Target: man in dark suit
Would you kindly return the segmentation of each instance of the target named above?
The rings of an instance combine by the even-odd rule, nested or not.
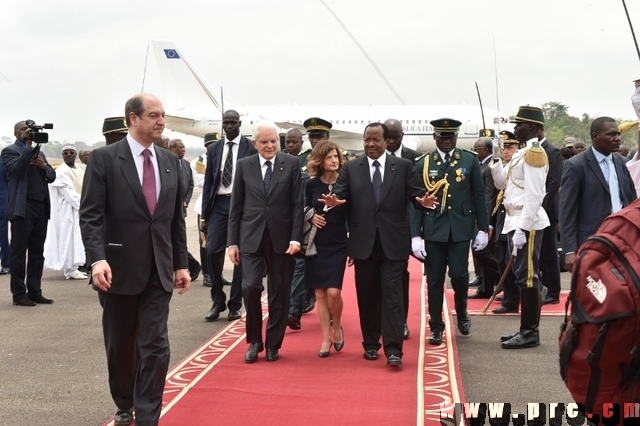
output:
[[[204,318],[208,321],[213,321],[219,318],[220,313],[229,308],[228,321],[238,320],[241,316],[240,310],[242,306],[242,279],[240,267],[234,267],[228,304],[223,289],[222,273],[227,240],[229,213],[233,184],[236,173],[237,160],[257,153],[250,140],[240,134],[241,121],[238,112],[233,110],[227,110],[223,116],[223,126],[225,137],[214,143],[207,148],[207,164],[203,189],[202,212],[202,219],[205,223],[207,238],[207,260],[212,282],[211,297],[213,305]]]
[[[541,129],[538,136],[541,146],[546,152],[549,163],[549,168],[546,183],[546,194],[543,200],[542,206],[547,214],[551,225],[543,230],[542,244],[539,263],[541,275],[540,280],[541,284],[547,288],[546,294],[541,304],[555,304],[559,303],[559,297],[561,288],[560,283],[560,264],[558,256],[558,209],[559,191],[563,168],[563,160],[560,150],[546,140],[544,133],[544,129]]]
[[[448,265],[451,284],[455,293],[454,297],[458,328],[461,334],[466,335],[470,333],[471,322],[467,312],[467,299],[469,283],[468,261],[470,241],[474,240],[473,249],[479,251],[487,247],[489,224],[483,183],[478,160],[474,152],[456,148],[458,129],[461,124],[458,120],[443,118],[429,122],[433,126],[437,150],[419,159],[415,165],[424,186],[430,194],[435,195],[440,199],[441,207],[431,211],[421,212],[417,210],[412,210],[411,221],[412,249],[417,257],[428,257],[425,263],[425,272],[427,276],[429,308],[431,333],[428,342],[433,345],[441,345],[444,328],[442,313],[446,270]],[[421,238],[425,239],[422,247]]]
[[[420,153],[412,149],[408,148],[402,144],[404,133],[403,134],[402,123],[396,119],[388,119],[383,123],[389,128],[389,138],[387,142],[387,146],[386,151],[389,155],[408,159],[412,162],[418,157],[420,156]],[[410,334],[407,323],[409,307],[409,289],[410,275],[408,269],[408,259],[403,276],[404,317],[405,321],[403,331],[403,337],[405,340],[409,338]],[[410,204],[407,202],[407,208],[410,209]]]
[[[478,280],[478,290],[473,294],[469,296],[470,299],[483,298],[489,299],[493,293],[493,289],[500,279],[500,272],[498,262],[495,255],[495,245],[493,239],[493,230],[490,225],[489,238],[489,243],[485,249],[472,251],[473,258]],[[490,217],[495,207],[498,191],[496,190],[490,170],[489,165],[493,157],[493,142],[491,138],[487,137],[482,137],[475,142],[474,147],[474,151],[480,164],[481,175],[484,185],[484,189],[487,211]]]
[[[345,163],[341,171],[332,195],[322,197],[324,202],[329,207],[348,202],[350,235],[347,246],[347,256],[353,259],[361,329],[363,337],[364,359],[377,361],[381,334],[387,365],[394,367],[402,365],[404,311],[403,290],[403,274],[410,251],[407,200],[411,201],[419,208],[433,207],[435,198],[426,196],[411,161],[386,154],[389,129],[383,123],[371,123],[364,130],[364,147],[365,155],[358,159]]]
[[[246,325],[247,341],[250,345],[245,355],[245,363],[257,362],[258,354],[267,346],[266,361],[275,361],[279,359],[279,352],[285,332],[289,308],[290,290],[294,264],[292,256],[299,252],[303,229],[303,196],[300,164],[297,158],[277,152],[279,144],[278,128],[272,122],[260,121],[254,126],[253,143],[258,153],[238,161],[229,211],[228,244],[229,257],[234,264],[242,267],[242,291],[246,314]],[[266,329],[266,341],[262,337],[262,318],[261,295],[264,288],[262,282],[266,266],[267,274],[268,302],[269,316]]]
[[[186,150],[184,143],[179,139],[171,139],[168,144],[168,149],[178,157],[181,174],[184,216],[187,217],[187,210],[193,194],[194,186],[193,173],[190,164],[184,157]],[[199,262],[188,252],[188,269],[190,273],[190,278],[192,282],[196,280],[202,268]]]
[[[595,233],[605,217],[625,207],[637,198],[634,183],[625,164],[620,156],[616,155],[621,140],[617,122],[611,117],[598,117],[592,123],[590,129],[592,147],[566,161],[563,170],[560,193],[560,227],[563,250],[567,269],[572,272],[576,251],[587,238]]]
[[[41,282],[44,260],[43,254],[48,222],[50,215],[50,198],[47,184],[55,181],[56,173],[47,162],[45,155],[39,149],[32,146],[32,130],[24,120],[15,125],[16,142],[2,150],[1,157],[7,177],[8,191],[6,206],[6,218],[11,224],[10,261],[10,285],[14,305],[23,306],[34,306],[38,303],[43,304],[50,304],[54,301],[42,295]]]
[[[125,139],[93,151],[84,179],[80,211],[80,224],[88,260],[92,267],[92,279],[103,309],[103,328],[108,365],[111,395],[118,408],[115,425],[132,424],[134,408],[136,425],[157,425],[162,405],[162,395],[170,357],[167,324],[170,302],[174,287],[182,294],[189,289],[190,283],[187,261],[186,237],[180,169],[177,157],[168,151],[155,147],[153,142],[161,137],[164,126],[164,110],[160,100],[150,94],[137,94],[126,102],[125,112],[129,133]]]

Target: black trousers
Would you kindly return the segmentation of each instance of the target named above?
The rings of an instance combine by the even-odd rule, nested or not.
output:
[[[518,309],[520,301],[520,291],[515,282],[515,276],[513,272],[513,268],[511,268],[503,284],[503,295],[502,306],[512,309]],[[503,274],[511,255],[509,248],[510,244],[507,239],[510,238],[507,236],[503,239],[499,239],[496,243],[496,257],[497,257],[501,273]]]
[[[541,280],[542,284],[548,288],[547,298],[558,299],[561,288],[560,277],[560,267],[557,246],[557,221],[552,221],[550,225],[542,231],[542,240],[540,254],[540,264]]]
[[[272,349],[279,349],[282,344],[288,316],[291,282],[293,274],[294,262],[293,256],[283,253],[274,253],[269,232],[265,228],[258,251],[254,253],[246,253],[241,251],[242,291],[246,313],[246,338],[248,343],[262,343],[262,316],[261,295],[264,288],[262,282],[266,265],[268,273],[267,277],[268,307],[269,315],[266,330],[265,347]]]
[[[228,304],[226,300],[226,295],[223,290],[222,273],[226,249],[228,222],[230,200],[230,196],[217,196],[215,200],[213,210],[208,220],[207,246],[206,250],[208,267],[212,284],[211,291],[211,298],[214,303],[220,305],[222,309],[239,310],[242,306],[242,274],[239,267],[234,266],[232,281]]]
[[[207,263],[206,250],[206,236],[201,230],[201,217],[199,214],[197,217],[197,223],[199,242],[200,266],[201,264],[203,275],[209,275],[209,271]]]
[[[493,241],[489,241],[488,245],[484,250],[476,251],[472,250],[472,254],[475,268],[480,280],[480,284],[478,288],[478,292],[487,294],[491,294],[494,288],[498,283],[500,279],[500,271],[497,259],[495,255],[495,244]]]
[[[404,318],[403,287],[403,273],[406,269],[406,260],[392,260],[387,258],[382,247],[378,234],[377,233],[371,255],[365,259],[355,259],[355,278],[361,330],[363,337],[363,346],[365,351],[372,349],[377,351],[381,346],[379,341],[382,334],[383,349],[386,356],[395,355],[402,357]]]
[[[49,212],[44,201],[27,199],[26,216],[14,218],[11,222],[10,262],[10,285],[13,301],[28,298],[36,298],[42,294],[41,287],[41,282],[44,260],[44,243],[46,238]]]
[[[103,308],[102,324],[106,351],[111,395],[118,409],[123,410],[135,408],[137,425],[157,425],[162,406],[162,396],[170,359],[170,352],[167,323],[172,292],[167,292],[162,285],[156,272],[154,272],[145,288],[140,294],[134,295],[111,294],[107,292],[98,291],[99,301]]]

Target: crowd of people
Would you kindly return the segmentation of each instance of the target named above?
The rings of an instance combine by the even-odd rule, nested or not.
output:
[[[210,287],[212,305],[204,320],[215,321],[226,311],[228,321],[239,320],[246,311],[246,363],[255,363],[266,349],[266,362],[278,361],[286,328],[301,330],[303,313],[318,308],[318,357],[325,358],[345,347],[342,290],[345,268],[353,265],[364,360],[376,361],[381,348],[389,367],[402,366],[403,341],[409,338],[409,256],[424,263],[429,304],[429,344],[440,345],[446,339],[442,312],[447,272],[453,289],[458,332],[466,336],[472,331],[467,298],[490,299],[501,276],[506,275],[498,313],[521,312],[520,329],[498,339],[506,350],[538,346],[541,305],[559,303],[561,263],[571,272],[578,246],[597,229],[604,218],[637,198],[635,183],[620,149],[620,130],[614,119],[600,116],[591,123],[591,148],[569,137],[560,150],[545,139],[543,110],[528,106],[520,107],[513,120],[514,131],[477,139],[472,151],[456,147],[460,122],[450,117],[431,121],[437,149],[423,155],[403,145],[402,121],[392,118],[366,125],[363,134],[363,155],[352,159],[331,138],[332,123],[318,117],[308,118],[301,129],[289,129],[284,138],[285,151],[280,149],[280,129],[272,122],[258,121],[250,139],[241,134],[240,114],[233,110],[223,112],[223,137],[208,133],[204,139],[205,153],[188,163],[183,141],[164,137],[164,109],[159,98],[141,93],[126,101],[125,116],[104,119],[105,147],[77,152],[72,144],[62,147],[63,164],[54,169],[32,141],[31,128],[22,120],[15,125],[16,142],[1,151],[0,173],[0,274],[10,274],[13,303],[21,307],[54,303],[42,294],[41,280],[43,268],[62,271],[66,279],[90,279],[103,311],[103,327],[111,393],[117,407],[116,424],[136,424],[157,425],[170,352],[167,334],[168,306],[175,288],[182,295],[202,271],[204,285]],[[195,186],[203,189],[193,208],[198,215],[199,261],[187,251],[185,223]],[[266,276],[269,315],[263,337],[261,300]],[[479,289],[470,295],[470,252]],[[225,253],[234,266],[230,282],[223,277]],[[303,130],[312,148],[302,151]],[[11,224],[11,238],[8,242],[7,222]],[[560,236],[563,252],[556,250]]]

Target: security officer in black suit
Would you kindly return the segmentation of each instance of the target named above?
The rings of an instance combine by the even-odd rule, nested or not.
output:
[[[420,153],[412,149],[408,148],[402,144],[404,134],[403,132],[402,123],[396,119],[388,119],[383,123],[389,128],[389,138],[387,141],[387,146],[386,151],[389,155],[408,159],[413,162],[416,158],[420,156]],[[410,275],[408,269],[408,262],[403,275],[404,317],[405,321],[404,325],[403,336],[405,340],[409,338],[410,332],[407,325],[407,321],[409,306],[409,287]],[[408,202],[407,206],[409,212],[410,206]]]

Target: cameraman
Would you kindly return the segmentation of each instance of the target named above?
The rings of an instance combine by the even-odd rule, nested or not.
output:
[[[38,303],[50,305],[53,301],[42,296],[41,281],[44,258],[43,254],[48,222],[50,215],[50,202],[48,184],[55,180],[56,174],[52,167],[47,163],[45,155],[32,147],[33,141],[32,129],[23,120],[14,126],[15,143],[2,150],[1,157],[6,172],[8,184],[8,193],[6,215],[11,224],[10,261],[11,289],[14,305],[23,306],[34,306]],[[30,260],[26,266],[26,254],[28,250]]]

